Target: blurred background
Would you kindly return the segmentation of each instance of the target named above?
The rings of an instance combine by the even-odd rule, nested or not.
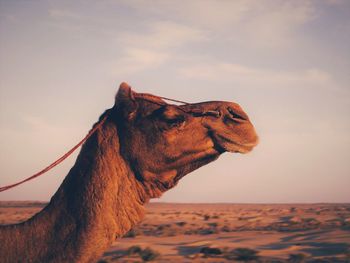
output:
[[[157,201],[176,202],[293,203],[308,202],[350,202],[350,117],[350,2],[345,0],[291,1],[238,1],[119,1],[115,0],[42,1],[0,0],[0,186],[18,181],[38,171],[56,159],[84,137],[103,111],[113,105],[114,97],[120,83],[125,80],[137,91],[193,102],[212,100],[223,100],[238,102],[251,118],[260,136],[260,144],[250,155],[224,154],[216,161],[192,173],[181,180],[177,187],[167,193]],[[0,194],[0,200],[48,200],[54,193],[75,161],[77,153],[45,176]]]

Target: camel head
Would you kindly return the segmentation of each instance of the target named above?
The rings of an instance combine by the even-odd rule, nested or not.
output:
[[[148,188],[151,198],[160,196],[161,193],[173,187],[186,174],[218,158],[220,154],[227,152],[248,153],[257,144],[258,138],[254,128],[247,115],[238,104],[231,102],[213,101],[200,103],[180,105],[169,104],[159,97],[153,95],[134,92],[126,83],[122,83],[116,96],[116,100],[113,109],[115,113],[113,117],[117,124],[122,156],[129,164],[137,179]]]

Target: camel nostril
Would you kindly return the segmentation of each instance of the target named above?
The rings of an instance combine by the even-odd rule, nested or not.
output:
[[[231,116],[234,120],[238,120],[236,119],[245,121],[248,119],[243,116],[235,112],[232,108],[228,107],[227,108],[227,109]]]
[[[205,112],[204,111],[204,115],[207,115],[212,116],[217,118],[221,117],[221,112],[216,110],[210,110]]]

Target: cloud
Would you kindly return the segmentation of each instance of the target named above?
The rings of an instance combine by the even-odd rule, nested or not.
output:
[[[310,1],[270,1],[248,0],[226,1],[204,0],[205,1],[193,0],[195,1],[180,2],[158,1],[153,5],[149,5],[148,1],[130,1],[126,4],[139,11],[153,16],[162,18],[166,15],[168,19],[181,23],[188,24],[194,27],[204,30],[208,30],[217,35],[224,34],[231,34],[235,40],[242,40],[241,42],[265,48],[271,48],[282,47],[296,41],[297,36],[296,32],[302,25],[314,19],[317,15],[315,4]]]
[[[125,1],[125,4],[134,9],[144,13],[151,14],[156,17],[163,19],[167,18],[170,20],[207,28],[212,29],[231,24],[240,20],[251,4],[251,1],[240,0],[232,1],[224,1],[202,0],[203,1],[195,0],[185,2],[167,1],[155,0],[151,6],[148,1],[142,0],[138,0],[136,1]]]
[[[145,70],[157,68],[176,55],[180,48],[193,42],[206,40],[204,32],[191,27],[167,21],[158,21],[149,25],[147,32],[139,33],[136,32],[132,33],[128,32],[120,34],[117,40],[121,46],[126,47],[122,49],[122,56],[114,66],[114,71],[120,74],[129,74]]]
[[[82,17],[81,15],[70,10],[58,9],[49,9],[48,12],[50,17],[57,19],[75,19],[73,20],[81,19]]]
[[[265,5],[265,2],[259,2],[258,7],[251,10],[249,20],[245,22],[244,28],[247,33],[246,36],[249,42],[264,48],[288,47],[295,43],[298,39],[297,31],[306,23],[310,21],[316,17],[316,13],[314,7],[307,1],[303,2],[289,1],[291,2],[285,1],[276,5]]]
[[[156,21],[158,22],[153,22],[145,33],[126,33],[122,34],[119,41],[124,44],[129,46],[132,45],[138,45],[146,48],[163,49],[167,49],[176,47],[180,47],[191,42],[198,41],[202,41],[206,39],[205,33],[201,31],[192,27],[168,21]]]
[[[125,75],[141,71],[148,69],[152,69],[160,66],[169,58],[170,54],[163,52],[159,52],[147,49],[133,47],[131,48],[127,48],[123,51],[125,55],[120,59],[118,61],[114,66],[114,71],[121,75]]]
[[[3,20],[9,22],[14,22],[18,21],[18,18],[16,16],[9,14],[0,14],[0,20]]]
[[[347,0],[326,0],[325,2],[330,5],[341,5],[346,4]]]
[[[316,68],[294,71],[288,71],[254,68],[245,66],[238,64],[215,62],[211,62],[206,64],[199,64],[185,67],[179,70],[180,74],[186,78],[210,81],[224,81],[233,82],[244,87],[260,87],[269,88],[278,87],[276,88],[291,87],[297,88],[300,87],[326,87],[324,88],[334,87],[333,79],[329,73]]]
[[[25,113],[19,113],[19,119],[21,122],[21,126],[25,127],[25,131],[21,130],[20,133],[45,134],[52,134],[59,138],[68,137],[73,134],[79,134],[85,128],[78,125],[68,127],[64,127],[64,126],[56,122],[51,121],[44,118],[32,115]],[[52,143],[58,143],[57,141]]]

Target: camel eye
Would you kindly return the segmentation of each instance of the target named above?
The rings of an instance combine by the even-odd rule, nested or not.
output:
[[[161,114],[161,118],[168,122],[172,123],[175,122],[180,122],[184,121],[184,116],[175,109],[171,107],[168,107],[164,109]]]
[[[163,125],[162,125],[164,129],[167,129],[179,127],[185,122],[185,119],[183,115],[181,115],[175,114],[177,115],[169,114],[163,114],[161,118]]]
[[[183,116],[181,115],[179,116],[170,116],[172,117],[167,116],[163,118],[164,122],[169,126],[172,127],[176,127],[182,124],[185,120]]]
[[[153,116],[159,120],[158,125],[161,129],[169,129],[177,127],[180,127],[185,121],[185,116],[175,108],[173,107],[163,107],[155,111]]]

